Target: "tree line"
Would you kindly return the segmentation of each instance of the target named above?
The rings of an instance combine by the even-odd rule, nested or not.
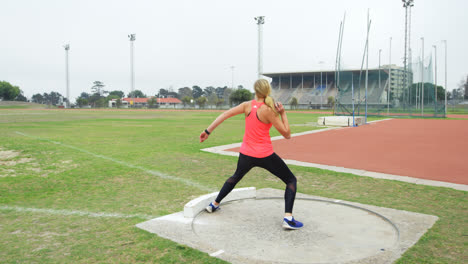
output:
[[[60,105],[61,103],[65,103],[69,101],[60,94],[61,93],[55,92],[49,92],[51,93],[35,94],[33,95],[31,99],[31,102],[40,104],[55,105]]]
[[[156,107],[157,105],[155,98],[176,98],[182,101],[184,107],[188,105],[197,105],[202,108],[203,108],[207,105],[218,107],[224,105],[235,105],[253,98],[253,94],[241,85],[239,85],[236,89],[228,88],[227,86],[221,87],[217,87],[209,86],[202,89],[200,86],[195,85],[191,87],[185,87],[179,88],[176,93],[173,89],[161,88],[148,103],[148,107]],[[115,99],[117,103],[118,108],[121,104],[121,99],[125,98],[125,93],[119,90],[109,91],[105,90],[105,84],[96,80],[91,88],[91,93],[83,92],[80,95],[76,100],[76,104],[80,107],[86,106],[88,105],[92,107],[106,107],[109,101]],[[127,94],[126,98],[142,98],[153,97],[145,94],[140,90],[135,90]]]
[[[253,94],[241,85],[236,88],[220,87],[209,86],[202,89],[200,86],[194,85],[195,86],[178,88],[177,90],[161,88],[154,96],[157,98],[167,98],[171,97],[180,99],[185,106],[196,104],[202,108],[209,105],[218,107],[224,105],[234,105],[253,99]],[[107,91],[103,82],[99,81],[95,81],[91,87],[91,92],[82,92],[76,100],[76,104],[80,107],[86,106],[97,107],[106,107],[111,99],[117,99],[117,105],[121,104],[121,99],[125,97],[125,93],[117,90],[111,91]],[[18,86],[13,85],[6,81],[0,81],[0,100],[11,101],[28,101],[23,92]],[[49,93],[38,93],[33,95],[30,101],[36,103],[42,104],[57,105],[68,102],[66,98],[58,92],[53,91]],[[468,75],[466,79],[462,79],[458,84],[456,88],[447,93],[449,100],[468,100]],[[425,83],[425,102],[429,103],[434,100],[434,85],[430,83]],[[144,98],[149,97],[140,90],[136,90],[127,94],[128,98]],[[411,86],[410,101],[415,101],[413,97],[421,83],[416,83]],[[445,89],[441,86],[437,86],[437,98],[444,98]],[[149,101],[149,105],[156,106],[156,100],[154,99]],[[393,91],[390,95],[390,99],[393,99]],[[294,105],[295,101],[290,103]],[[403,100],[403,98],[398,99]]]
[[[23,95],[23,91],[17,86],[13,85],[8,82],[4,81],[0,81],[0,98],[1,100],[10,101],[27,101],[27,98]]]

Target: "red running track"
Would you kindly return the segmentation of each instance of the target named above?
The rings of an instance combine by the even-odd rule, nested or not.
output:
[[[403,176],[468,185],[468,120],[396,119],[385,121],[378,122],[354,128],[345,128],[294,137],[289,140],[284,139],[273,141],[273,146],[277,154],[286,159],[350,168]],[[229,151],[238,151],[238,147]]]

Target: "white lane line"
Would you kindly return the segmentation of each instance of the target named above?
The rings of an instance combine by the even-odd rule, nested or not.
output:
[[[155,176],[162,178],[181,182],[187,185],[195,187],[201,190],[212,192],[216,190],[202,185],[196,182],[186,179],[173,176],[157,171],[147,169],[140,166],[135,165],[109,157],[98,154],[93,153],[87,150],[76,147],[59,142],[30,135],[20,132],[16,131],[16,134],[24,136],[30,138],[34,139],[48,142],[65,147],[79,151],[90,155],[99,158],[105,159],[124,166],[135,169],[138,169]]]
[[[225,252],[223,251],[225,250],[220,250],[218,251],[217,251],[213,253],[209,254],[210,256],[215,257]]]
[[[62,210],[50,209],[34,208],[30,208],[14,206],[0,205],[0,210],[7,211],[11,210],[17,212],[22,212],[41,213],[57,215],[69,215],[84,216],[102,218],[132,218],[153,219],[158,216],[147,215],[143,214],[132,214],[110,213],[100,212],[98,213],[85,211],[71,210]]]
[[[407,176],[395,175],[377,172],[375,172],[358,169],[347,168],[335,166],[304,162],[300,161],[283,159],[286,164],[307,167],[311,167],[328,170],[339,172],[349,173],[360,176],[369,177],[380,179],[394,180],[404,182],[423,185],[452,188],[457,190],[468,191],[468,185],[445,182],[432,180],[428,180]]]

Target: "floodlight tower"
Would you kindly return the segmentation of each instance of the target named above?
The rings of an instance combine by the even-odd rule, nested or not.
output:
[[[131,78],[131,91],[132,97],[133,99],[134,87],[134,83],[135,85],[134,78],[134,42],[136,39],[136,34],[131,34],[129,35],[128,35],[130,42],[130,60]]]
[[[414,0],[402,0],[403,4],[403,6],[405,9],[405,31],[404,58],[404,66],[403,85],[404,89],[408,89],[407,84],[407,55],[408,47],[407,49],[408,39],[408,7],[410,7],[414,6]],[[410,98],[406,99],[409,100],[409,99]]]
[[[414,5],[414,3],[411,3],[409,6],[409,10],[408,29],[408,61],[409,67],[408,71],[410,72],[410,79],[409,85],[410,87],[413,83],[412,61],[412,57],[411,40],[411,25],[412,21],[411,14],[411,10]],[[408,89],[409,99],[408,99],[411,105],[411,89]],[[417,96],[415,96],[415,97],[417,101]]]
[[[265,17],[263,16],[254,17],[257,22],[258,28],[258,79],[260,79],[262,75],[263,71],[263,61],[262,63],[263,57],[262,51],[263,41],[263,35],[262,28],[263,30],[263,25],[265,22]]]
[[[71,45],[67,44],[63,46],[65,50],[65,59],[66,77],[66,88],[67,104],[67,108],[70,108],[70,104],[69,87],[69,68],[68,57],[68,53]]]

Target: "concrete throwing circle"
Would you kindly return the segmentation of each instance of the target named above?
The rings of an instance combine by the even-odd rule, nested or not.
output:
[[[336,263],[351,262],[371,257],[395,247],[399,239],[398,229],[387,219],[367,209],[323,200],[305,199],[296,199],[294,209],[295,218],[304,223],[304,227],[300,230],[289,231],[282,229],[282,219],[284,211],[284,200],[280,198],[270,198],[268,199],[249,199],[233,201],[223,204],[220,210],[212,214],[202,212],[196,216],[192,223],[192,228],[195,234],[205,243],[216,249],[223,250],[227,254],[239,256],[247,259],[265,262],[306,263]]]

